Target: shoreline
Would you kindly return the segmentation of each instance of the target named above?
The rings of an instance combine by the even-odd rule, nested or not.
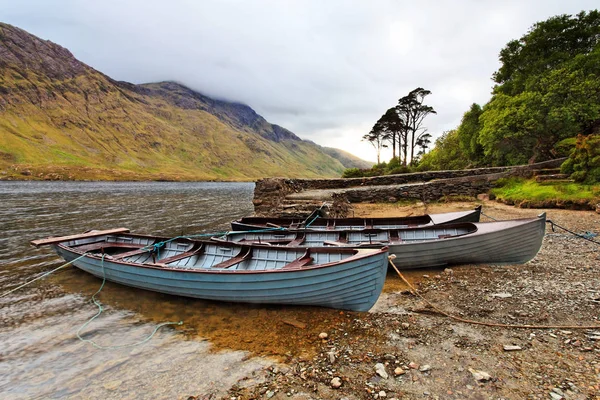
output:
[[[547,399],[551,393],[571,399],[597,399],[600,392],[600,343],[594,330],[564,329],[524,329],[491,327],[456,322],[439,315],[402,286],[394,283],[394,276],[389,271],[386,287],[375,307],[369,313],[344,313],[348,318],[330,321],[324,340],[304,320],[295,328],[300,340],[316,345],[316,354],[309,356],[295,356],[265,369],[266,381],[248,385],[244,378],[229,390],[226,397],[240,400],[256,398],[293,399],[325,398],[330,399],[408,399],[441,398],[445,399],[514,398]],[[419,292],[438,307],[464,318],[494,323],[549,325],[600,325],[600,317],[597,312],[600,296],[600,248],[566,233],[547,230],[542,249],[532,261],[522,265],[465,265],[436,270],[418,270],[411,275]],[[453,211],[472,208],[474,201],[443,204],[399,205],[391,204],[357,204],[354,216],[377,217],[414,213]],[[587,231],[599,234],[600,216],[591,211],[545,210],[554,221],[577,232]],[[484,214],[500,219],[531,216],[532,211],[484,200]],[[195,398],[206,398],[204,392]]]

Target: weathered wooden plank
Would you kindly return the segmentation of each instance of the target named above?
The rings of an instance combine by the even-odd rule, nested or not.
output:
[[[74,235],[65,236],[59,237],[51,237],[43,239],[35,240],[29,242],[33,245],[37,247],[39,246],[53,244],[71,240],[87,238],[98,236],[107,235],[107,234],[126,233],[130,231],[130,230],[126,228],[118,228],[114,229],[101,231],[96,231],[96,230],[85,233]]]

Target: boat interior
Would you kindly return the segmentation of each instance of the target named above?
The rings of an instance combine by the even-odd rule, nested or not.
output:
[[[339,261],[357,254],[357,250],[347,249],[338,249],[332,251],[325,249],[314,249],[268,246],[250,246],[238,243],[229,243],[180,239],[170,241],[160,238],[131,235],[106,235],[98,237],[70,241],[61,244],[78,252],[105,256],[105,260],[117,261],[129,263],[150,265],[166,268],[196,270],[234,270],[263,271],[285,269],[294,269]]]
[[[476,232],[478,227],[472,223],[459,223],[449,225],[425,227],[410,229],[366,229],[354,231],[350,230],[344,231],[276,231],[254,232],[235,232],[222,236],[219,240],[241,243],[256,243],[285,246],[300,246],[315,247],[331,245],[346,246],[391,245],[435,240],[456,237]]]

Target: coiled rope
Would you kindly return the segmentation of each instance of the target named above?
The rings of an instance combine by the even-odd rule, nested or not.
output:
[[[164,322],[157,325],[149,336],[142,340],[134,343],[112,346],[105,346],[97,344],[96,342],[90,339],[84,339],[81,335],[81,331],[87,327],[92,322],[101,315],[104,310],[101,303],[95,298],[102,290],[105,284],[106,280],[104,265],[105,254],[102,254],[101,264],[103,279],[101,286],[92,297],[92,301],[98,308],[98,312],[78,329],[76,335],[81,341],[89,343],[96,348],[104,350],[111,349],[118,349],[137,346],[142,344],[150,340],[161,327],[169,325],[182,325],[184,321],[174,322]]]
[[[568,232],[577,237],[584,239],[597,245],[600,245],[600,242],[594,240],[590,238],[593,237],[589,232],[588,236],[579,234],[572,231],[566,228],[561,226],[550,220],[545,221],[551,225],[551,228],[554,233],[555,231],[555,226]]]

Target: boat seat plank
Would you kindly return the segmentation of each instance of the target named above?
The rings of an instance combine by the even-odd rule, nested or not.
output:
[[[96,230],[85,233],[80,234],[57,237],[51,237],[43,239],[35,240],[29,242],[33,245],[37,247],[43,245],[55,244],[61,242],[79,239],[88,238],[105,235],[111,234],[122,233],[126,233],[130,231],[129,229],[125,228],[117,228],[115,229],[99,231]]]
[[[313,259],[310,255],[310,251],[308,250],[299,258],[291,262],[283,267],[282,269],[294,269],[301,268],[305,266],[313,261]]]
[[[211,269],[226,269],[231,267],[251,258],[252,254],[252,250],[251,248],[247,248],[244,253],[240,252],[240,255],[236,256],[224,261],[211,266]]]
[[[148,252],[152,250],[152,248],[147,249],[143,248],[135,250],[134,250],[116,255],[112,256],[112,259],[117,260],[123,259],[124,258],[142,254],[146,252]],[[150,246],[152,245],[147,245]]]
[[[203,251],[203,245],[199,244],[201,245],[196,245],[189,250],[189,251],[176,255],[158,260],[157,262],[161,264],[168,264],[197,254],[202,251]]]
[[[305,233],[298,233],[298,234],[296,237],[296,238],[289,242],[288,246],[298,246],[302,244],[305,241],[306,237]]]
[[[325,245],[334,246],[348,246],[348,243],[346,242],[342,242],[330,240],[327,240],[323,241],[324,246]]]

